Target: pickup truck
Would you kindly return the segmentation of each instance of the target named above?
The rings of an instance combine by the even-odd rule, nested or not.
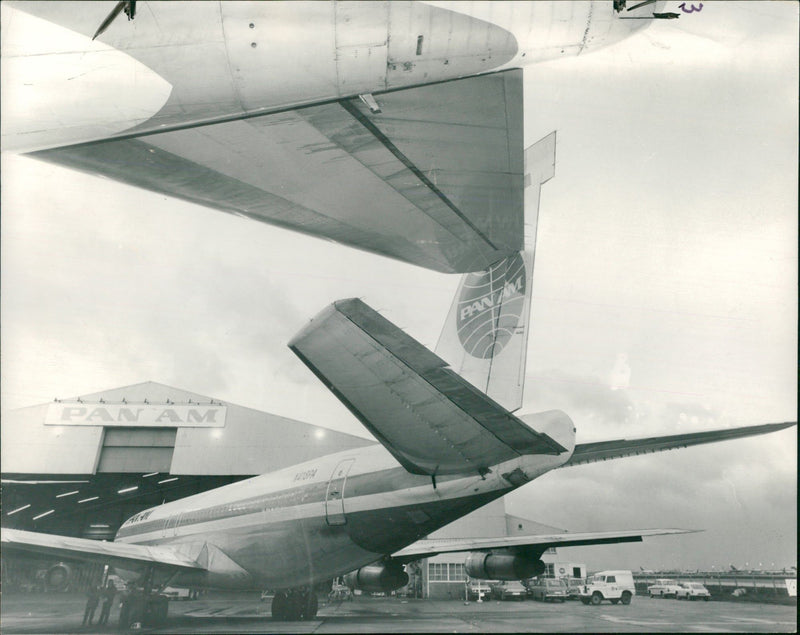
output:
[[[680,599],[697,600],[701,599],[707,602],[710,598],[710,594],[704,585],[699,583],[690,582],[688,583],[681,583],[677,591],[676,599]]]
[[[670,579],[657,579],[655,583],[647,588],[647,591],[650,597],[677,597],[677,593],[680,586],[677,581]]]

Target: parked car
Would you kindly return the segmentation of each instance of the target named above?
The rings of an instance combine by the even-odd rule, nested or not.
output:
[[[467,582],[467,595],[470,600],[476,600],[484,597],[488,598],[492,593],[492,589],[490,581],[470,578]]]
[[[710,598],[710,593],[702,583],[689,582],[679,584],[679,588],[677,590],[676,599],[680,599],[697,600],[701,599],[707,602]]]
[[[561,578],[564,579],[567,586],[567,600],[579,600],[582,587],[586,584],[586,578]]]
[[[505,600],[511,598],[523,600],[527,597],[527,590],[521,581],[501,581],[495,583],[491,586],[492,592],[492,598],[500,600]]]
[[[535,600],[544,601],[555,601],[564,602],[567,598],[568,592],[567,585],[563,579],[557,578],[540,578],[530,582],[528,588],[530,596]]]
[[[630,604],[635,591],[632,573],[628,570],[615,570],[613,571],[603,571],[589,577],[586,584],[582,588],[579,597],[584,604],[598,605],[604,600],[609,600],[613,605],[621,602],[625,605]]]
[[[677,592],[680,586],[676,580],[670,579],[657,579],[655,583],[647,588],[647,591],[650,597],[677,597]]]
[[[192,591],[188,588],[179,588],[168,586],[161,590],[161,594],[167,597],[171,600],[187,600],[192,599]]]

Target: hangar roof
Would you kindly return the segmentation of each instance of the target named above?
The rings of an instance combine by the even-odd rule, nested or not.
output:
[[[248,408],[152,381],[14,410],[4,414],[2,429],[2,469],[4,474],[94,474],[100,472],[130,473],[156,471],[179,475],[233,475],[248,476],[271,471],[331,453],[372,444],[370,440]]]
[[[153,382],[146,382],[5,412],[1,432],[3,526],[96,538],[111,538],[124,519],[145,508],[329,454],[375,443],[369,440],[222,401],[185,390]]]

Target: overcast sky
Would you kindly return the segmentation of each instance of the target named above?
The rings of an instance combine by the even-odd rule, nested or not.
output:
[[[525,145],[558,129],[556,176],[542,190],[524,413],[560,407],[575,420],[580,442],[796,419],[797,317],[797,167],[798,3],[705,3],[701,12],[658,23],[630,40],[592,55],[529,67],[525,72]],[[286,347],[286,342],[318,311],[335,299],[358,296],[433,349],[459,279],[21,157],[2,156],[2,405],[4,410],[151,380],[231,402],[364,436],[368,433]],[[705,529],[705,533],[649,540],[639,545],[562,550],[562,557],[597,568],[763,566],[796,564],[796,428],[769,436],[561,470],[547,475],[506,498],[509,513],[573,530],[678,527]]]

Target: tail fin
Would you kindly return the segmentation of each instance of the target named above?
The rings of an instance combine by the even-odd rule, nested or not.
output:
[[[535,242],[537,229],[540,186],[554,176],[556,132],[553,132],[525,150],[525,217],[527,249],[497,262],[486,270],[467,274],[463,276],[439,339],[435,352],[464,378],[511,412],[521,407],[522,401],[530,317]]]

